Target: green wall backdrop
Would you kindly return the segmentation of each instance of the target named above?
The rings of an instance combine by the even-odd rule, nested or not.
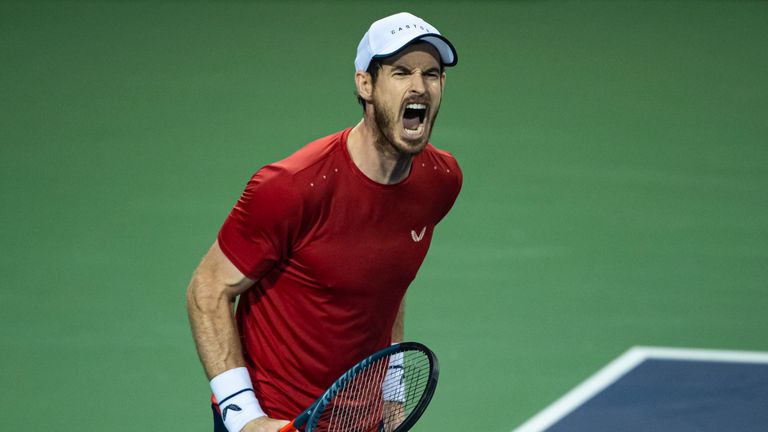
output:
[[[251,173],[264,164],[286,156],[308,141],[357,123],[361,114],[353,95],[353,58],[358,41],[372,20],[406,9],[429,20],[453,41],[459,52],[459,67],[449,71],[444,102],[432,142],[456,154],[464,170],[465,186],[453,212],[439,227],[430,254],[409,295],[407,337],[431,344],[441,358],[441,383],[418,431],[509,431],[634,344],[768,351],[768,55],[768,2],[751,1],[665,1],[375,2],[30,1],[0,3],[0,338],[1,430],[209,431],[208,387],[194,351],[184,308],[184,293],[189,277]]]

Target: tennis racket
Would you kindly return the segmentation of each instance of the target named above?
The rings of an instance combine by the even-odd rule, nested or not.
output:
[[[435,354],[424,345],[412,341],[393,345],[366,358],[351,368],[333,383],[313,404],[290,423],[281,428],[279,432],[292,432],[297,429],[306,432],[404,432],[409,430],[421,416],[431,400],[438,382],[439,366]]]

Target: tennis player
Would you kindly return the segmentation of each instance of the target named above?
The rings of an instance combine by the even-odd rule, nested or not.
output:
[[[427,253],[435,227],[452,207],[462,185],[462,175],[454,157],[428,143],[441,103],[446,76],[444,68],[457,64],[457,54],[451,43],[433,26],[410,13],[399,13],[374,22],[358,44],[354,81],[364,115],[359,124],[310,143],[286,159],[262,167],[251,179],[221,228],[217,238],[192,277],[187,294],[187,308],[199,356],[213,391],[214,431],[274,432],[307,407],[346,369],[368,355],[403,338],[404,295]],[[232,306],[239,295],[236,312]]]

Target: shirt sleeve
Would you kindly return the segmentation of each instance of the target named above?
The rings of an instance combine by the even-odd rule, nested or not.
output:
[[[250,180],[240,198],[221,227],[218,236],[219,246],[232,263],[246,276],[255,280],[260,279],[271,269],[290,254],[292,244],[299,224],[301,211],[301,202],[296,190],[292,185],[292,176],[282,168],[268,165],[257,172]]]
[[[442,220],[452,208],[461,190],[463,183],[463,174],[456,160],[452,156],[449,160],[449,164],[451,171],[450,181],[445,190],[447,191],[445,197],[444,206],[439,214],[436,224]]]

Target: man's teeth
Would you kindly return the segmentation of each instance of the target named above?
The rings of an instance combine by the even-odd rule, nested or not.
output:
[[[419,109],[423,110],[427,108],[428,107],[424,104],[409,104],[405,106],[408,109]]]
[[[419,125],[417,129],[409,129],[405,128],[403,129],[407,135],[419,135],[423,132],[424,128],[424,127],[423,123]]]

